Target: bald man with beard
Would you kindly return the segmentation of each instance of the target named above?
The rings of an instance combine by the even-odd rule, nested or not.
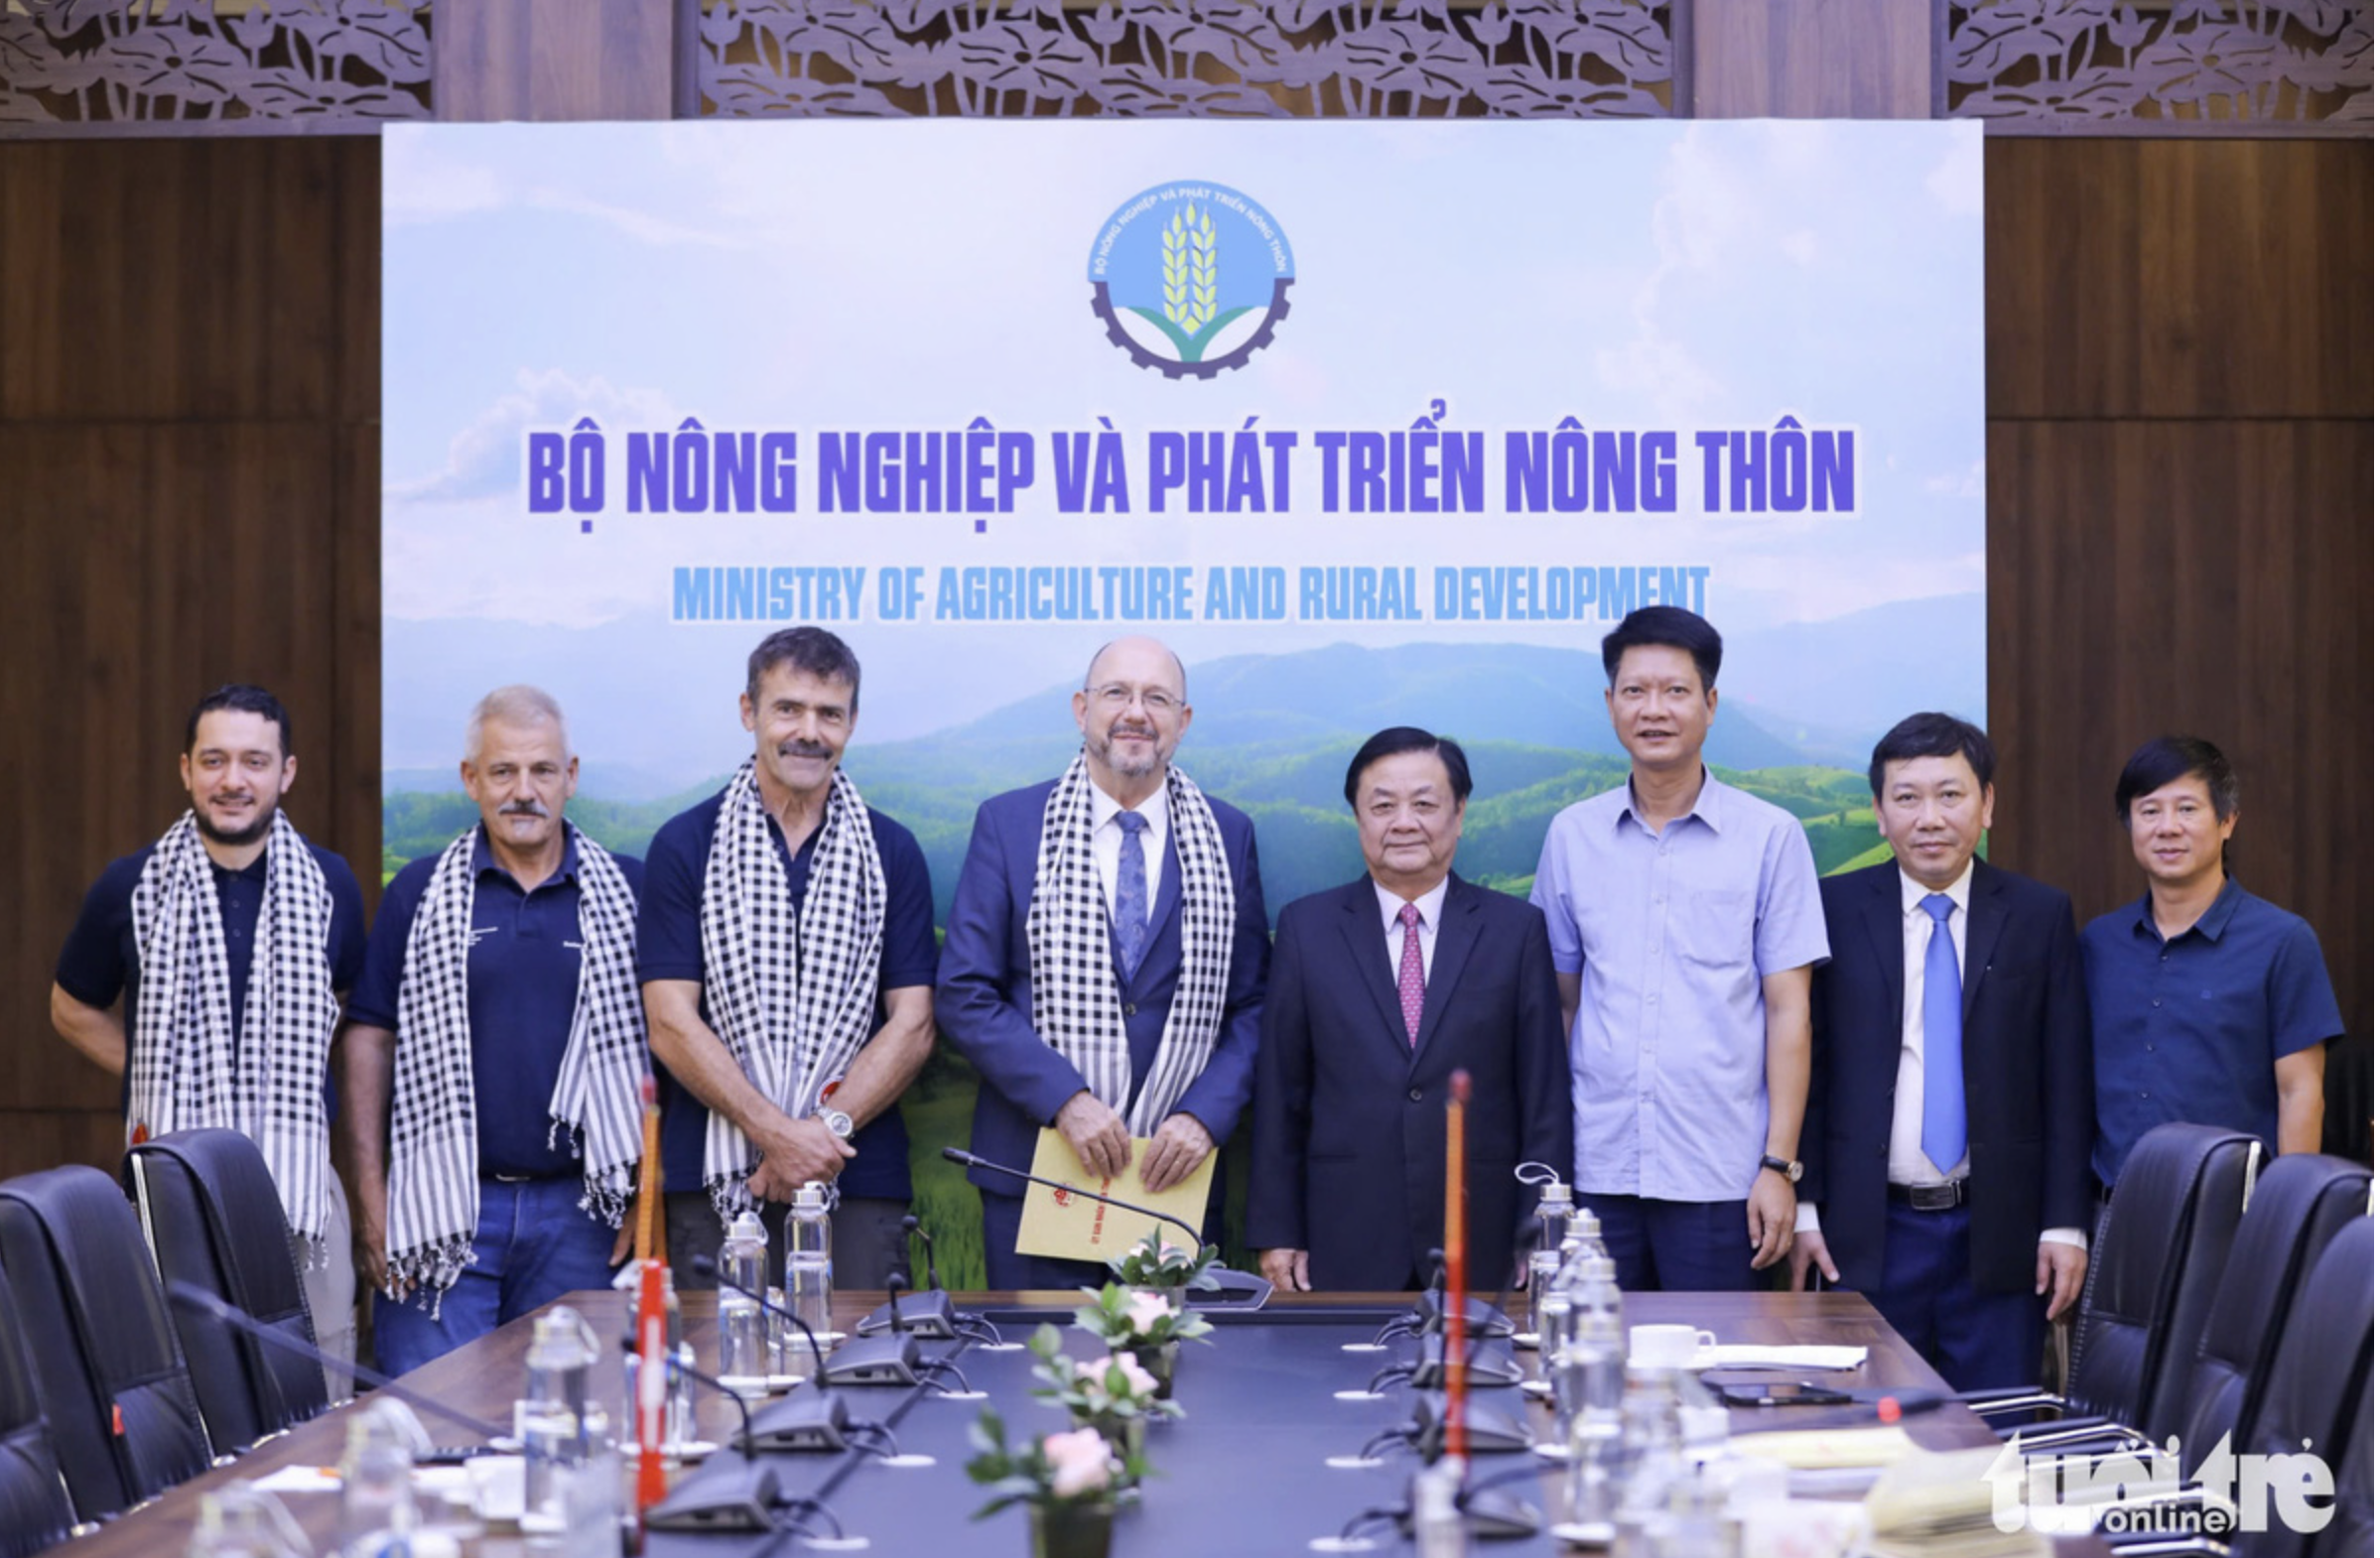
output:
[[[1205,795],[1171,759],[1193,719],[1180,658],[1152,638],[1125,638],[1101,649],[1071,704],[1084,746],[1062,777],[995,797],[981,806],[947,927],[935,997],[939,1024],[983,1077],[971,1134],[974,1152],[994,1162],[1028,1167],[1039,1129],[1054,1126],[1092,1176],[1131,1174],[1127,1184],[1154,1194],[1182,1182],[1231,1134],[1251,1097],[1269,948],[1253,828],[1245,814]],[[1016,1253],[1022,1207],[1019,1182],[976,1168],[969,1175],[983,1196],[989,1285],[996,1289],[1070,1288],[1107,1279],[1104,1267]],[[1212,1239],[1223,1186],[1218,1174],[1208,1208]],[[1151,1143],[1134,1162],[1134,1137]]]

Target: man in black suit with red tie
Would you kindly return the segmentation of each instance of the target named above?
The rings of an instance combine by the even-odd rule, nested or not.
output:
[[[1801,1140],[1803,1167],[1792,1269],[1796,1287],[1810,1266],[1862,1294],[1957,1389],[2038,1384],[2044,1323],[2071,1305],[2085,1273],[2094,1114],[2090,1036],[2072,910],[2065,894],[1974,857],[1993,811],[1993,748],[1982,730],[1947,714],[1921,714],[1903,720],[1876,745],[1869,772],[1879,825],[1894,861],[1820,881],[1832,961],[1814,980],[1812,1077]]]
[[[1492,1291],[1511,1278],[1522,1221],[1529,1215],[1512,1171],[1533,1159],[1570,1178],[1572,1136],[1570,1078],[1548,937],[1540,910],[1450,874],[1472,780],[1460,745],[1418,729],[1397,726],[1375,735],[1353,757],[1345,782],[1369,869],[1365,878],[1288,904],[1278,922],[1256,1080],[1255,1145],[1247,1236],[1277,1289],[1381,1290],[1417,1289],[1432,1277],[1429,1251],[1444,1242],[1447,1080],[1459,1068],[1473,1078],[1467,1131],[1470,1189],[1470,1285]]]

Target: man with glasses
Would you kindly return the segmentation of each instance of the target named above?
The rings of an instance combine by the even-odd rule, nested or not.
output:
[[[973,1124],[973,1150],[993,1162],[1028,1167],[1039,1129],[1054,1126],[1093,1177],[1134,1175],[1129,1189],[1161,1192],[1183,1181],[1232,1133],[1251,1092],[1269,946],[1253,831],[1244,813],[1204,795],[1170,759],[1193,717],[1180,659],[1156,640],[1130,637],[1102,648],[1072,704],[1084,747],[1062,778],[997,796],[981,806],[949,918],[935,996],[940,1025],[983,1078]],[[1069,1288],[1106,1278],[1096,1264],[1017,1254],[1021,1183],[978,1168],[969,1175],[983,1196],[988,1281],[992,1288]],[[1221,1203],[1220,1175],[1208,1203],[1211,1227]]]

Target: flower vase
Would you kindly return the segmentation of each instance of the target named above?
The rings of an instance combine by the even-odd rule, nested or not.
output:
[[[1114,1503],[1105,1499],[1067,1499],[1029,1506],[1031,1558],[1109,1558],[1114,1524]]]
[[[1157,1381],[1156,1400],[1173,1400],[1175,1371],[1180,1350],[1179,1342],[1168,1342],[1154,1348],[1135,1350],[1135,1356],[1142,1366]]]
[[[1128,1418],[1101,1417],[1091,1422],[1108,1442],[1117,1460],[1127,1467],[1134,1459],[1144,1456],[1147,1416],[1135,1415]],[[1119,1482],[1121,1487],[1131,1488],[1136,1481],[1127,1471],[1120,1475]]]

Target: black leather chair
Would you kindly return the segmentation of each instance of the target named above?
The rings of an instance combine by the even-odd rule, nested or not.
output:
[[[2247,1133],[2180,1123],[2160,1126],[2143,1137],[2126,1162],[2100,1229],[2078,1303],[2073,1364],[2066,1394],[1975,1392],[1966,1398],[2005,1435],[2021,1433],[2029,1448],[2106,1431],[2109,1423],[2134,1428],[2146,1422],[2164,1391],[2179,1389],[2228,1257],[2261,1146]],[[2017,1411],[2037,1414],[2028,1420],[2008,1422]],[[2188,1337],[2175,1357],[2172,1338]]]
[[[4,1275],[0,1275],[0,1558],[26,1558],[64,1539],[74,1521],[51,1430],[39,1399],[26,1351],[16,1320],[18,1305]]]
[[[2337,1480],[2360,1432],[2367,1477],[2374,1304],[2374,1227],[2369,1216],[2355,1219],[2335,1234],[2301,1285],[2289,1313],[2264,1397],[2245,1437],[2234,1441],[2235,1450],[2272,1457],[2311,1452],[2322,1458]],[[2262,1532],[2241,1528],[2231,1546],[2235,1558],[2312,1558],[2315,1534],[2293,1530],[2282,1519],[2267,1517]]]
[[[2315,1535],[2313,1545],[2314,1558],[2370,1558],[2375,1549],[2373,1415],[2371,1376],[2367,1369],[2363,1391],[2354,1412],[2346,1448],[2335,1472],[2333,1516],[2325,1529]]]
[[[2367,1212],[2371,1190],[2371,1170],[2347,1160],[2315,1154],[2297,1154],[2276,1159],[2258,1179],[2182,1387],[2159,1400],[2145,1425],[2147,1439],[2160,1446],[2179,1436],[2183,1468],[2195,1469],[2227,1433],[2237,1439],[2258,1416],[2287,1314],[2308,1273],[2340,1230]]]
[[[50,1423],[76,1515],[86,1520],[116,1513],[207,1468],[209,1446],[157,1277],[130,1205],[113,1179],[93,1168],[70,1165],[0,1182],[0,1263],[12,1285],[39,1400]]]
[[[262,1153],[248,1136],[225,1128],[173,1132],[131,1148],[123,1172],[160,1273],[169,1282],[182,1281],[210,1293],[262,1323],[312,1346],[315,1334],[284,1212]],[[258,1341],[210,1314],[168,1304],[214,1451],[234,1454],[323,1411],[329,1403],[322,1366],[299,1354]]]

